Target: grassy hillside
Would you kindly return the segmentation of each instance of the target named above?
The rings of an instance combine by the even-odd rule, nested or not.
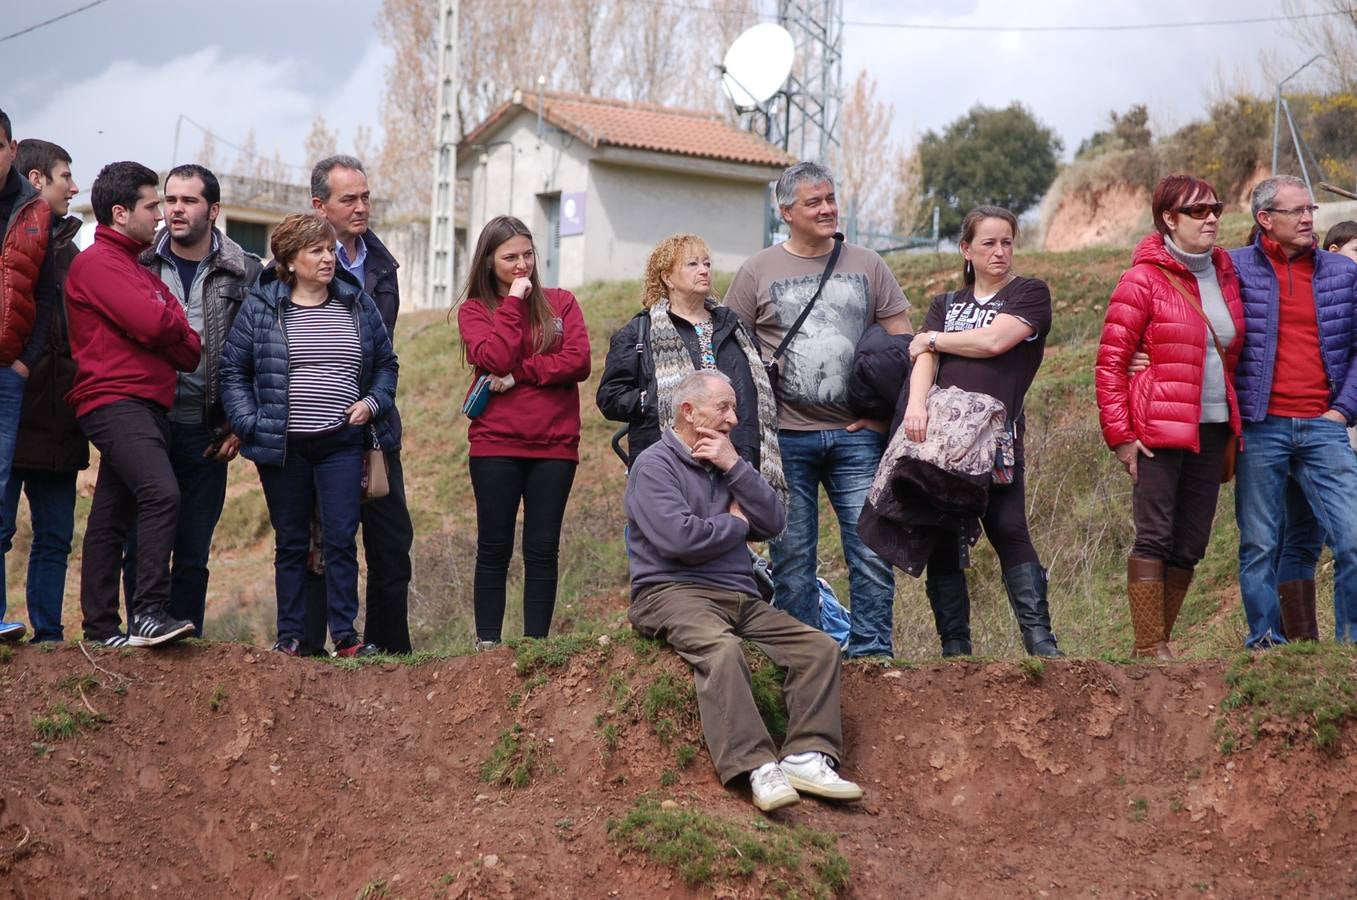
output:
[[[1063,645],[1077,654],[1125,654],[1131,636],[1122,594],[1123,560],[1132,535],[1129,480],[1100,441],[1092,385],[1092,361],[1106,299],[1129,259],[1129,248],[1100,248],[1070,254],[1019,252],[1018,270],[1049,281],[1055,302],[1055,323],[1046,360],[1028,399],[1028,499],[1035,543],[1051,573],[1053,618]],[[473,499],[467,472],[466,421],[458,411],[471,374],[463,364],[457,330],[442,312],[403,315],[396,344],[401,358],[400,402],[406,424],[405,473],[417,538],[411,615],[417,647],[458,652],[470,644],[475,531]],[[610,335],[637,309],[638,282],[591,284],[577,291],[589,324],[595,370],[581,390],[583,425],[581,462],[564,528],[557,623],[560,629],[619,625],[625,618],[626,572],[620,499],[626,473],[607,443],[616,426],[602,419],[592,402]],[[241,461],[233,465],[227,506],[218,530],[209,607],[209,636],[270,641],[273,621],[272,536],[254,467]],[[1244,632],[1235,583],[1237,534],[1233,521],[1233,494],[1223,489],[1211,550],[1185,607],[1176,645],[1194,656],[1213,656],[1237,648]],[[1021,648],[992,553],[983,538],[973,555],[972,583],[976,652],[997,656],[1019,655]],[[912,303],[917,326],[931,296],[959,285],[957,257],[910,253],[889,260]],[[899,576],[896,650],[909,659],[932,656],[937,645],[921,582]],[[821,572],[847,598],[847,579],[830,508],[822,506]],[[24,558],[30,535],[24,520],[9,559],[10,613],[21,614]],[[77,626],[79,530],[68,583],[67,627]],[[508,635],[519,629],[517,556],[511,571]],[[1243,239],[1239,223],[1227,222],[1228,246]],[[1327,581],[1321,585],[1321,616],[1329,605]],[[81,499],[78,530],[88,507],[88,496]]]

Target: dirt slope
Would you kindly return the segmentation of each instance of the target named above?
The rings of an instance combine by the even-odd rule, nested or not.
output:
[[[78,648],[17,649],[0,673],[0,897],[688,896],[761,896],[771,889],[757,878],[692,889],[670,871],[609,841],[606,824],[646,794],[744,823],[755,818],[745,793],[718,785],[704,750],[666,788],[659,785],[675,754],[633,709],[649,683],[689,683],[682,663],[625,640],[521,677],[509,650],[412,666],[389,664],[350,671],[231,644],[188,646],[159,654],[96,652],[97,671]],[[913,670],[850,666],[845,671],[846,774],[870,789],[866,803],[838,809],[809,800],[774,817],[839,835],[838,848],[851,866],[849,897],[1178,896],[1351,896],[1357,893],[1357,747],[1350,732],[1331,754],[1269,738],[1227,757],[1217,750],[1213,729],[1223,688],[1220,663],[1146,667],[1076,661],[1048,665],[1040,676],[1011,663],[933,665]],[[500,736],[516,723],[539,750],[537,770],[528,785],[514,790],[482,782],[481,769]],[[40,742],[32,721],[62,703],[85,710],[80,693],[106,722],[67,740]],[[674,743],[698,738],[693,721],[680,716]]]

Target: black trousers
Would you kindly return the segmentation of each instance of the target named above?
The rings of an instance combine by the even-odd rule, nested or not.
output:
[[[407,504],[399,449],[385,452],[390,490],[388,496],[362,504],[361,527],[367,571],[365,606],[364,640],[389,653],[412,653],[408,622],[408,592],[412,575],[411,552],[413,541],[413,527]],[[324,575],[308,567],[306,585],[305,642],[314,647],[324,647],[328,607]]]
[[[548,635],[554,610],[561,525],[578,463],[569,460],[502,457],[473,457],[468,461],[476,500],[478,533],[473,595],[477,639],[500,641],[506,598],[506,578],[514,544],[514,529],[521,501],[523,510],[524,610],[524,636],[541,638]]]
[[[1155,449],[1153,458],[1141,455],[1137,462],[1138,479],[1133,491],[1133,514],[1136,533],[1131,553],[1134,557],[1162,561],[1177,568],[1192,570],[1206,553],[1217,504],[1225,448],[1231,432],[1226,422],[1199,425],[1200,453],[1177,449]]]
[[[81,428],[100,453],[99,473],[83,539],[80,594],[85,639],[101,642],[120,630],[119,591],[124,549],[130,529],[137,528],[135,589],[128,606],[132,615],[164,610],[170,599],[170,560],[176,537],[181,494],[170,457],[170,425],[166,410],[148,401],[130,398],[102,406],[79,418]]]
[[[1040,562],[1031,538],[1025,508],[1025,474],[1020,464],[1015,469],[1013,481],[1008,485],[991,484],[986,513],[980,521],[986,537],[994,548],[999,559],[1002,572],[1024,564]],[[961,571],[959,547],[952,542],[940,542],[927,563],[927,574],[931,576],[954,574]]]

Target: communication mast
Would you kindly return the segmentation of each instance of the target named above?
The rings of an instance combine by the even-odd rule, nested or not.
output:
[[[454,289],[454,271],[456,160],[458,125],[456,102],[457,97],[459,0],[441,0],[436,38],[438,49],[437,116],[435,124],[434,175],[431,199],[429,267],[428,279],[429,291],[428,306],[435,308],[446,308],[452,305]]]
[[[837,130],[842,99],[843,7],[842,0],[778,0],[778,23],[790,33],[794,41],[796,63],[779,101],[786,107],[769,115],[770,141],[798,159],[827,163],[832,148],[840,144]]]

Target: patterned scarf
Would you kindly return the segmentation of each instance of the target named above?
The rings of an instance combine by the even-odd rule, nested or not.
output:
[[[670,307],[668,298],[662,298],[650,308],[651,327],[650,339],[656,384],[657,413],[661,430],[673,427],[674,415],[671,400],[673,392],[683,377],[695,370],[690,353],[669,315]],[[787,486],[782,467],[777,434],[777,414],[776,401],[759,353],[744,328],[737,323],[735,330],[736,340],[746,358],[758,397],[758,422],[760,437],[760,473],[786,504]],[[714,298],[705,300],[705,307],[710,313],[719,305]]]

